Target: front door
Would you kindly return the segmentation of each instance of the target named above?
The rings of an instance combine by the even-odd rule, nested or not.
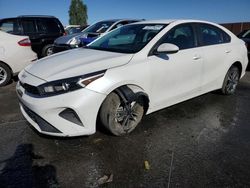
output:
[[[154,110],[160,109],[182,101],[192,97],[198,95],[200,91],[201,81],[202,65],[203,61],[201,56],[200,49],[196,47],[197,45],[196,38],[194,34],[194,30],[191,24],[182,24],[171,29],[159,42],[156,47],[163,43],[170,43],[174,44],[178,46],[180,50],[176,53],[172,54],[150,55],[147,62],[150,68],[151,72],[151,81],[152,85],[151,92],[152,99],[151,101],[151,105]]]

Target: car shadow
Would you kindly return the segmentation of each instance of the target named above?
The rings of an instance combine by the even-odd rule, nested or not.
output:
[[[34,164],[35,162],[43,159],[44,157],[34,154],[33,144],[22,144],[17,146],[15,151],[12,157],[3,161],[0,161],[0,165],[4,166],[0,173],[0,188],[10,187],[14,188],[16,187],[20,188],[35,187],[59,187],[59,185],[56,176],[56,170],[54,166],[48,164],[41,166]]]

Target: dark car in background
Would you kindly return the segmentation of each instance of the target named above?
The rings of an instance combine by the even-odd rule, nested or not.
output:
[[[31,40],[32,50],[37,53],[38,57],[43,57],[52,54],[52,47],[55,39],[63,35],[65,35],[65,32],[63,26],[60,21],[56,17],[52,16],[36,16],[31,15],[29,16],[20,16],[13,18],[9,18],[1,19],[0,22],[0,30],[4,31],[11,34],[18,35],[22,35],[29,36],[30,40]]]
[[[85,29],[80,33],[77,33],[70,35],[63,36],[55,40],[53,50],[54,54],[55,53],[79,47],[85,46],[89,43],[96,39],[100,36],[112,30],[127,24],[142,21],[144,20],[132,19],[113,19],[111,20],[107,20],[101,21],[91,25]]]
[[[237,36],[245,42],[248,52],[248,60],[250,60],[250,29],[246,30],[244,30],[240,33],[237,35]],[[248,64],[247,70],[250,70],[250,65]]]
[[[245,41],[248,51],[248,58],[250,54],[250,29],[246,30],[245,30],[241,32],[241,33],[237,35],[238,37]]]

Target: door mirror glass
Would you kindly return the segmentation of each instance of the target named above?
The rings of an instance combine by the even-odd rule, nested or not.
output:
[[[173,44],[169,43],[165,43],[161,44],[158,48],[157,47],[156,54],[162,54],[175,53],[179,51],[179,47]]]

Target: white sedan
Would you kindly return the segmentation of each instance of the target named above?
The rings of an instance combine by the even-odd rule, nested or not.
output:
[[[161,20],[157,21],[146,21],[132,24],[121,27],[96,40],[86,47],[60,53],[41,60],[35,64],[28,67],[19,74],[20,81],[17,85],[17,91],[20,101],[21,110],[26,119],[40,132],[44,134],[58,136],[70,136],[89,135],[95,133],[97,119],[115,135],[123,135],[131,132],[139,123],[144,115],[214,90],[220,89],[223,94],[228,95],[234,93],[240,78],[244,76],[248,60],[246,47],[243,41],[223,27],[210,22],[190,20]]]
[[[28,36],[19,36],[6,33],[2,31],[0,31],[0,86],[4,86],[5,85],[9,82],[11,78],[23,69],[28,65],[37,59],[37,54],[32,51],[31,47],[31,43]]]

